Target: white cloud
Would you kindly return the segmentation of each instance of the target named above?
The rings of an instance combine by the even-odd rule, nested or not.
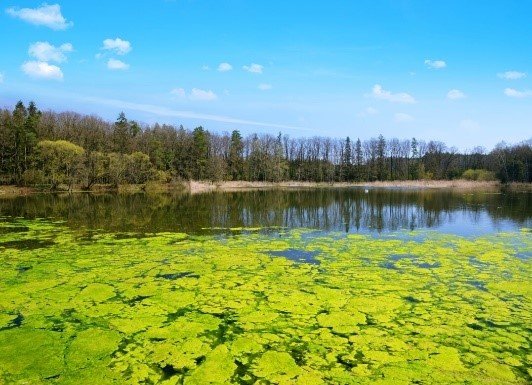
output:
[[[270,84],[262,83],[258,85],[258,89],[261,90],[265,91],[266,90],[270,90],[272,89],[272,85]]]
[[[19,18],[29,23],[36,25],[42,25],[55,30],[64,30],[73,25],[73,23],[66,20],[61,13],[60,6],[59,4],[50,5],[43,3],[39,8],[24,8],[20,9],[13,7],[6,9],[6,12],[13,17]]]
[[[263,73],[263,69],[264,67],[262,65],[254,63],[252,63],[252,64],[248,66],[246,65],[242,67],[245,71],[252,73],[261,74]]]
[[[189,99],[195,101],[212,101],[217,99],[217,96],[213,91],[209,90],[204,90],[196,88],[193,88],[189,96]]]
[[[114,52],[119,55],[124,55],[131,51],[132,48],[130,42],[119,38],[115,38],[117,39],[105,39],[103,42],[103,46],[101,49],[110,51]]]
[[[220,63],[217,69],[220,72],[227,72],[232,70],[233,69],[232,65],[226,62],[222,62],[224,63]]]
[[[380,112],[378,110],[372,107],[368,107],[364,109],[364,111],[358,113],[357,116],[362,117],[376,115]]]
[[[170,91],[171,94],[180,98],[184,98],[186,95],[186,93],[184,89],[182,88],[175,88]]]
[[[394,119],[395,121],[400,123],[413,121],[414,119],[411,115],[404,113],[397,113],[394,115]]]
[[[63,74],[60,67],[53,65],[40,61],[26,61],[21,67],[24,73],[25,73],[31,77],[35,78],[57,80],[63,80]]]
[[[110,106],[123,110],[134,110],[149,113],[157,116],[182,118],[220,122],[224,123],[237,124],[252,126],[269,127],[283,129],[308,131],[315,132],[314,129],[288,125],[265,122],[246,120],[238,118],[219,115],[213,115],[188,111],[181,111],[169,109],[158,105],[142,104],[134,103],[126,101],[93,97],[73,96],[80,100],[87,102]]]
[[[523,98],[532,96],[532,91],[528,90],[521,91],[511,88],[507,88],[504,90],[504,94],[507,96],[517,98]]]
[[[466,96],[463,92],[457,89],[451,89],[447,94],[447,98],[451,100],[456,100],[465,98]]]
[[[470,119],[465,119],[460,121],[459,126],[462,129],[469,131],[477,131],[480,129],[480,125],[477,121]]]
[[[520,79],[526,77],[526,73],[517,71],[505,71],[507,72],[499,73],[497,76],[500,78],[508,80],[513,80]]]
[[[112,58],[108,60],[107,65],[108,69],[113,70],[126,70],[130,68],[129,64],[123,62],[123,61]]]
[[[392,102],[399,103],[412,104],[417,102],[414,97],[406,93],[397,93],[395,94],[389,91],[383,89],[381,85],[377,84],[373,86],[371,97],[372,96],[377,99],[386,100]]]
[[[61,63],[67,60],[65,53],[72,52],[73,48],[72,44],[68,43],[63,44],[58,47],[56,47],[47,42],[37,42],[32,44],[31,44],[28,50],[28,54],[33,57],[40,61],[47,62],[49,61]]]
[[[423,62],[430,68],[435,69],[441,69],[446,67],[446,62],[442,60],[430,60],[428,59]]]

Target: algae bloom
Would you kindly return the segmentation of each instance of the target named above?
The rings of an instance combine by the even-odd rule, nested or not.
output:
[[[379,237],[304,230],[236,231],[226,235],[190,235],[178,233],[130,234],[76,231],[48,220],[3,220],[0,235],[0,383],[11,384],[284,384],[526,384],[532,382],[530,334],[532,307],[531,263],[532,237],[528,230],[467,238],[428,231],[395,232]]]

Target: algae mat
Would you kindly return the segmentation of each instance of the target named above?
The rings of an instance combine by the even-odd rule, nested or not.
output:
[[[148,235],[74,231],[59,223],[42,220],[5,219],[0,226],[0,383],[11,384],[455,384],[525,384],[531,382],[531,269],[532,237],[528,230],[471,238],[428,232],[398,232],[378,237],[299,230],[234,231],[233,235],[190,236],[177,233],[161,233]]]

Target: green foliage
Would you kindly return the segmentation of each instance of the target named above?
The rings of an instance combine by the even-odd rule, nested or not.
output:
[[[462,178],[467,180],[478,181],[489,181],[496,180],[495,174],[492,172],[486,170],[478,169],[468,169],[462,174]]]
[[[19,101],[13,110],[0,109],[0,184],[32,184],[40,182],[39,175],[32,172],[25,174],[28,169],[39,170],[37,142],[66,140],[84,149],[86,153],[82,165],[70,178],[87,190],[99,183],[117,186],[124,183],[142,184],[158,178],[152,174],[158,170],[169,174],[173,180],[243,180],[277,182],[287,180],[329,182],[424,179],[454,179],[461,176],[466,170],[486,170],[486,174],[468,176],[470,172],[466,171],[466,177],[490,178],[494,175],[503,182],[532,182],[532,145],[530,141],[511,146],[501,144],[488,154],[480,147],[469,153],[461,153],[439,141],[401,140],[380,136],[366,140],[336,139],[323,137],[291,138],[285,135],[255,134],[243,137],[237,129],[230,133],[210,132],[201,126],[189,131],[181,126],[155,124],[147,126],[128,119],[122,111],[113,124],[95,116],[85,116],[69,112],[62,113],[40,112],[33,102],[27,107]],[[136,153],[147,154],[151,167],[143,156]],[[49,184],[61,183],[54,179]],[[134,168],[139,162],[141,167]]]
[[[60,184],[67,184],[70,190],[73,184],[77,182],[80,168],[83,160],[83,156],[85,152],[83,148],[65,140],[50,141],[46,140],[38,143],[36,147],[36,161],[44,173],[45,179],[50,185],[52,189],[56,189]]]

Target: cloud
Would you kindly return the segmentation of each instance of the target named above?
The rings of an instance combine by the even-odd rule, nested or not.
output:
[[[200,68],[204,71],[209,71],[210,69],[211,68],[207,65],[204,65]]]
[[[480,125],[477,121],[470,119],[465,119],[460,121],[459,126],[461,129],[469,131],[477,131],[480,129]]]
[[[58,66],[49,64],[45,62],[41,61],[26,61],[21,67],[24,73],[25,73],[31,77],[35,78],[55,80],[63,80],[63,74],[61,70]]]
[[[126,70],[130,68],[129,64],[123,62],[123,61],[112,58],[108,60],[107,65],[108,69],[113,70]]]
[[[261,74],[263,73],[263,69],[264,67],[262,65],[254,63],[252,63],[252,64],[248,66],[246,65],[242,67],[245,71],[252,73]]]
[[[397,113],[394,115],[394,119],[395,121],[400,123],[413,121],[414,119],[411,115],[404,113]]]
[[[182,111],[174,110],[159,106],[146,104],[141,104],[118,100],[93,97],[71,96],[83,101],[114,107],[123,110],[133,110],[152,114],[157,116],[168,117],[172,117],[212,121],[234,124],[238,124],[250,126],[271,127],[271,128],[308,131],[315,131],[308,128],[273,123],[254,121],[219,115],[214,115],[192,112],[194,111]]]
[[[232,65],[226,62],[222,62],[224,63],[220,63],[217,69],[220,72],[227,72],[232,70],[233,69]]]
[[[270,90],[272,89],[272,85],[270,84],[262,83],[258,85],[258,89],[261,90],[265,91],[266,90]]]
[[[170,91],[170,95],[171,94],[179,99],[183,99],[187,98],[192,101],[212,101],[218,98],[214,92],[210,90],[205,90],[194,88],[189,93],[183,88],[175,88]]]
[[[186,93],[184,89],[182,88],[175,88],[170,91],[171,94],[180,98],[184,98],[186,95]]]
[[[193,88],[190,95],[189,94],[189,99],[195,101],[212,101],[217,99],[217,96],[213,91],[209,90],[204,90],[196,88]]]
[[[119,38],[115,38],[117,39],[105,39],[103,42],[103,47],[100,49],[111,51],[119,55],[124,55],[131,51],[132,49],[130,42]]]
[[[371,96],[377,99],[385,100],[396,103],[401,103],[410,104],[417,103],[414,97],[406,93],[398,93],[394,94],[391,92],[383,89],[381,85],[377,84],[373,86],[373,87]]]
[[[504,94],[507,96],[517,98],[524,98],[532,96],[532,91],[528,90],[521,91],[511,88],[507,88],[504,90]]]
[[[72,52],[73,48],[72,44],[68,43],[63,44],[58,47],[56,47],[47,42],[37,42],[30,45],[28,50],[28,54],[33,57],[40,61],[46,62],[50,61],[59,63],[63,62],[67,60],[65,53]]]
[[[503,79],[510,80],[515,80],[523,78],[527,76],[526,73],[522,72],[514,71],[505,71],[507,72],[499,73],[497,75],[498,77]]]
[[[43,3],[39,8],[24,8],[20,9],[13,7],[6,9],[6,12],[11,16],[35,25],[42,25],[50,28],[54,30],[64,30],[74,25],[70,20],[68,23],[61,13],[60,7],[58,4],[50,5]]]
[[[442,69],[446,67],[446,62],[442,60],[430,60],[428,59],[424,61],[425,65],[432,69]]]
[[[465,98],[466,96],[463,92],[457,89],[451,89],[447,94],[447,98],[451,100],[456,100]]]
[[[376,115],[380,112],[378,110],[372,107],[368,107],[363,111],[358,113],[357,116],[362,117]]]

